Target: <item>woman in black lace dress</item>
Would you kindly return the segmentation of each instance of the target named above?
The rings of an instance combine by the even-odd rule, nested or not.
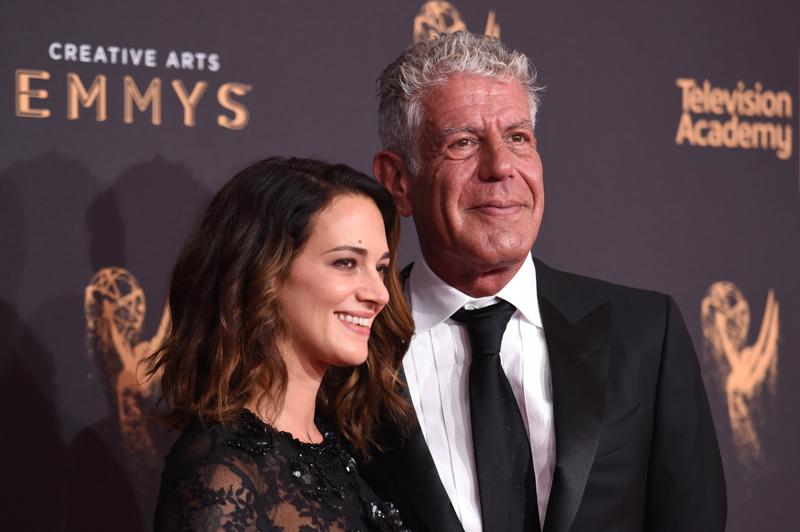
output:
[[[166,460],[155,518],[155,531],[399,531],[404,529],[393,505],[379,501],[358,475],[357,465],[338,437],[341,433],[353,448],[366,455],[380,419],[407,427],[412,414],[397,373],[414,329],[394,264],[400,224],[391,196],[376,181],[345,166],[300,159],[269,158],[244,169],[217,193],[180,255],[170,281],[169,300],[172,328],[162,348],[148,360],[151,375],[162,371],[163,403],[160,419],[184,430]]]

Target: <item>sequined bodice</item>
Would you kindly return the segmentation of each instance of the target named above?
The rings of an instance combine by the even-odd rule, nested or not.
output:
[[[394,506],[380,501],[358,475],[356,463],[333,432],[322,430],[325,440],[319,444],[304,444],[285,432],[278,432],[246,409],[238,419],[228,424],[203,428],[198,423],[186,429],[166,459],[154,527],[156,531],[273,531],[400,532],[404,529]]]

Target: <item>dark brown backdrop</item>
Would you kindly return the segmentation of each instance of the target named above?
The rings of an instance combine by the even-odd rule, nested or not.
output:
[[[169,266],[198,209],[225,180],[247,163],[271,154],[310,156],[344,162],[368,172],[379,147],[374,79],[411,41],[422,2],[188,2],[30,2],[0,5],[0,397],[0,462],[9,495],[0,498],[5,528],[33,530],[145,530],[150,524],[161,459],[170,442],[139,420],[154,397],[131,383],[131,366],[157,343]],[[791,1],[733,2],[532,2],[457,0],[441,20],[483,33],[492,9],[503,41],[531,56],[546,90],[536,132],[546,174],[547,208],[535,254],[554,267],[672,294],[682,309],[700,357],[722,449],[729,491],[729,531],[793,531],[798,521],[800,405],[800,283],[800,169],[798,165],[798,79],[800,75],[800,4]],[[143,96],[155,77],[160,80],[161,124],[153,124],[153,105],[140,112],[132,95],[126,123],[126,76]],[[102,92],[92,106],[84,109],[73,79],[88,92],[98,76],[105,76],[106,120],[96,120]],[[206,84],[189,127],[173,81],[179,79],[189,94],[199,81]],[[412,225],[404,225],[403,263],[414,259],[417,247]],[[701,88],[684,116],[684,93],[677,79],[693,79]],[[169,67],[170,51],[191,53],[193,69]],[[722,135],[734,117],[750,126],[728,131],[730,148],[713,132],[716,119]],[[686,120],[705,146],[675,139]],[[771,130],[765,147],[751,147],[754,129]],[[721,101],[740,96],[752,99],[730,113]],[[76,61],[66,59],[67,44],[75,45]],[[48,117],[32,117],[38,108],[50,110]],[[143,64],[149,48],[155,67]],[[113,65],[110,46],[120,48]]]

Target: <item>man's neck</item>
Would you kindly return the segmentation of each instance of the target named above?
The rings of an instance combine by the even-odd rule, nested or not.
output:
[[[510,282],[523,265],[525,257],[509,265],[504,265],[493,268],[489,267],[479,270],[466,269],[445,261],[440,261],[434,258],[425,257],[425,261],[433,272],[446,283],[463,293],[474,298],[486,297],[495,295]]]

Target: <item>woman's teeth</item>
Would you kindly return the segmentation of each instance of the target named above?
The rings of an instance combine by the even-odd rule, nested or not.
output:
[[[366,327],[368,327],[371,321],[367,318],[360,318],[352,316],[347,314],[341,313],[335,313],[335,315],[338,319],[354,324]]]

